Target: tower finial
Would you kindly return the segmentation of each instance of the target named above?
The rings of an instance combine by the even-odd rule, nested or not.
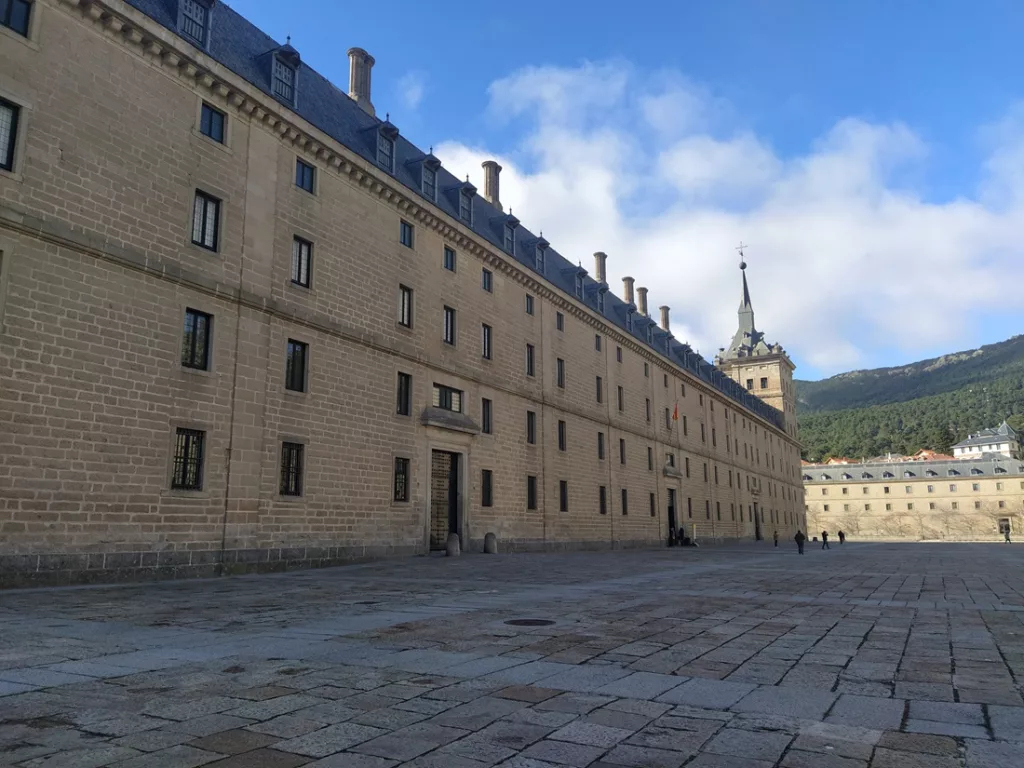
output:
[[[740,257],[740,269],[745,271],[747,264],[746,266],[745,258],[744,249],[750,247],[741,241],[739,245],[736,249],[739,253]]]

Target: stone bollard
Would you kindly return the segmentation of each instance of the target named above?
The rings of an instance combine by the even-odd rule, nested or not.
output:
[[[459,556],[461,553],[459,534],[453,532],[448,535],[446,550],[446,556]]]
[[[497,554],[498,550],[496,535],[493,533],[486,533],[484,541],[484,554]]]

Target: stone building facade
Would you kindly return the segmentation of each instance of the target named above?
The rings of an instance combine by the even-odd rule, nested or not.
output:
[[[812,536],[826,530],[833,534],[841,529],[852,538],[876,538],[918,540],[1001,540],[1005,530],[1024,533],[1024,461],[995,455],[988,455],[976,460],[853,463],[840,465],[806,465],[801,469],[805,485],[807,522]]]
[[[605,254],[596,254],[593,276],[502,210],[497,164],[486,164],[483,196],[375,115],[370,92],[372,56],[352,48],[348,96],[309,68],[291,45],[274,42],[221,2],[202,0],[33,0],[24,16],[0,27],[0,178],[0,583],[47,583],[159,575],[180,576],[326,564],[389,554],[427,552],[454,531],[473,549],[492,531],[505,548],[606,547],[664,543],[673,524],[704,538],[788,534],[800,523],[804,505],[795,433],[786,433],[784,415],[747,392],[671,336],[667,306],[657,323],[625,277],[621,299],[608,287]]]

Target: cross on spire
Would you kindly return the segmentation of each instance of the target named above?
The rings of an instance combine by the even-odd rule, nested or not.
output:
[[[740,258],[740,266],[741,270],[745,270],[746,266],[744,250],[750,246],[745,244],[741,241],[739,245],[735,250],[739,252]]]

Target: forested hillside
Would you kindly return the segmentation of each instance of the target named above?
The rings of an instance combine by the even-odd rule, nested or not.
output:
[[[923,447],[946,451],[949,445],[982,428],[997,425],[1006,417],[1014,428],[1024,432],[1024,335],[999,343],[902,367],[851,372],[818,382],[797,381],[798,414],[805,459],[819,460],[832,456],[863,458],[891,452],[906,454]]]

